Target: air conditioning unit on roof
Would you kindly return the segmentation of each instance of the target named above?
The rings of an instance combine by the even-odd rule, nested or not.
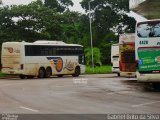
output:
[[[54,41],[42,40],[37,40],[39,41],[35,41],[34,43],[39,44],[61,44],[59,45],[67,44],[62,41]]]

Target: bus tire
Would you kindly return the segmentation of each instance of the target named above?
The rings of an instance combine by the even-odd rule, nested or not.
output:
[[[59,77],[63,77],[63,75],[56,75]]]
[[[160,83],[152,83],[152,87],[157,90],[160,90]]]
[[[38,74],[38,78],[44,78],[45,76],[45,70],[42,66],[39,70]]]
[[[31,75],[29,75],[28,74],[27,79],[33,79],[35,77]]]
[[[120,75],[120,73],[117,73],[118,78]]]
[[[45,76],[46,78],[50,78],[50,77],[52,74],[52,69],[49,67],[46,68]]]
[[[75,73],[71,76],[75,77],[78,77],[80,74],[80,67],[78,65],[75,69]]]
[[[24,75],[20,75],[18,76],[22,79],[25,79],[26,76]]]

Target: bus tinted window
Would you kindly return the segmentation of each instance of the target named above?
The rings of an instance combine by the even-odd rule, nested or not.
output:
[[[140,37],[146,38],[147,37],[160,37],[160,21],[156,22],[158,21],[155,22],[141,23],[137,25],[137,36]]]
[[[78,55],[76,56],[83,54],[83,48],[81,47],[63,46],[44,46],[30,45],[26,45],[25,48],[25,55],[28,56],[60,56],[58,55],[63,56],[69,56]]]
[[[40,52],[40,47],[38,46],[33,46],[35,47],[31,46],[25,46],[25,55],[28,56],[39,56],[40,55],[39,50]]]
[[[120,56],[113,56],[112,59],[113,57],[113,61],[118,61],[119,57]]]
[[[135,63],[135,53],[133,52],[126,52],[128,53],[124,52],[120,53],[122,54],[121,58],[122,56],[122,63]]]

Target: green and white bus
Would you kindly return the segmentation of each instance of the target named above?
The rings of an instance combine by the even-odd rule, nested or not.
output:
[[[138,81],[145,82],[160,82],[160,20],[147,20],[149,21],[145,21],[137,23],[136,28],[135,48],[136,52],[136,60],[138,64],[138,71],[136,72],[137,78]]]
[[[19,75],[21,79],[28,78],[38,77],[41,78],[49,78],[50,76],[55,75],[59,77],[61,77],[64,75],[71,75],[77,78],[80,74],[85,72],[85,57],[84,53],[83,46],[76,44],[67,44],[63,42],[59,41],[37,41],[33,43],[23,42],[6,42],[2,44],[1,63],[1,69],[2,73],[9,74],[14,74]]]

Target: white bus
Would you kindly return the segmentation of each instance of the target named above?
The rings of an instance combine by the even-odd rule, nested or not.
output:
[[[119,71],[119,44],[112,44],[111,49],[111,59],[112,67],[112,71],[113,73],[117,73],[118,76],[120,76]]]
[[[71,75],[74,77],[78,77],[80,74],[85,72],[85,57],[84,53],[83,46],[76,44],[67,44],[63,42],[59,41],[37,41],[33,43],[23,42],[6,42],[2,44],[1,63],[2,70],[1,68],[2,73],[9,74],[14,74],[19,75],[21,79],[28,78],[38,77],[41,78],[49,77],[53,75],[57,75],[55,76],[61,77],[64,75]]]
[[[119,38],[119,46],[120,50],[118,51],[120,51],[119,55],[120,61],[119,59],[120,72],[120,76],[127,77],[135,77],[136,75],[136,68],[135,53],[135,33],[128,33],[124,34],[121,34]]]
[[[135,44],[136,50],[136,59],[138,63],[138,67],[137,76],[138,81],[145,82],[160,82],[160,20],[147,20],[149,21],[145,21],[137,23],[136,28],[136,40]]]

